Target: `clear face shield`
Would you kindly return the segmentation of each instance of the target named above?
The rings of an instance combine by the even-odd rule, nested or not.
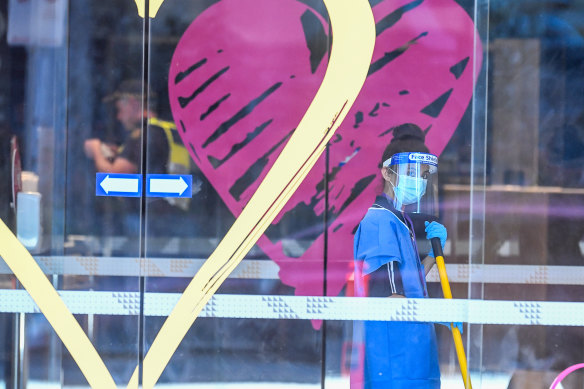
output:
[[[437,180],[438,160],[437,156],[428,153],[410,152],[394,154],[390,159],[384,161],[383,166],[389,169],[389,174],[391,178],[390,183],[394,205],[396,209],[402,209],[409,213],[422,214],[436,217],[438,214],[438,193]]]

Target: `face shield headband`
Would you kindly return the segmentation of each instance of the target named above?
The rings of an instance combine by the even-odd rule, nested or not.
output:
[[[390,158],[384,161],[382,165],[384,167],[388,167],[393,165],[408,164],[424,164],[428,165],[430,169],[429,173],[432,174],[436,172],[438,167],[438,157],[435,155],[427,153],[412,152],[396,153]]]

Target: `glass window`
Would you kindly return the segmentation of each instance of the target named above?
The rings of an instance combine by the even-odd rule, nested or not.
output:
[[[584,226],[583,4],[560,0],[523,1],[481,0],[239,0],[171,1],[9,0],[0,4],[0,352],[0,388],[137,386],[346,388],[423,387],[463,388],[466,371],[475,388],[582,387],[584,342],[582,313]],[[371,58],[363,53],[375,39]],[[359,95],[346,92],[359,83]]]

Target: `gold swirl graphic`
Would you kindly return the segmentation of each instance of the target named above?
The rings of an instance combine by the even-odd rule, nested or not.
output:
[[[78,365],[91,387],[96,388],[116,388],[113,378],[91,342],[79,324],[29,252],[17,239],[4,222],[0,220],[0,255],[35,302],[64,344]]]
[[[204,306],[263,233],[290,198],[325,149],[326,145],[349,111],[365,81],[372,56],[375,40],[375,25],[371,8],[367,0],[324,0],[329,15],[334,41],[328,67],[321,86],[306,113],[286,146],[250,201],[216,249],[193,278],[152,344],[143,362],[143,388],[153,388],[180,343]],[[0,227],[0,254],[28,292],[57,333],[82,371],[92,388],[116,388],[115,382],[96,350],[33,258],[2,221]],[[138,388],[138,367],[129,382],[128,388]],[[160,6],[162,0],[152,2]]]
[[[158,11],[160,7],[165,0],[150,0],[149,3],[149,17],[151,18],[155,18]],[[145,0],[134,0],[136,4],[138,11],[139,16],[143,18],[144,18],[145,4]]]
[[[192,280],[153,342],[143,362],[143,388],[153,388],[178,346],[206,303],[264,232],[292,195],[325,149],[327,143],[348,113],[365,81],[373,53],[375,38],[375,24],[371,8],[367,0],[325,0],[334,38],[331,55],[324,79],[315,97],[288,143],[249,202],[219,245]],[[137,367],[127,388],[138,389],[138,370]]]

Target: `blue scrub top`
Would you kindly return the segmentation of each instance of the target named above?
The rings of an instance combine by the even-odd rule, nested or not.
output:
[[[440,388],[440,380],[436,336],[433,323],[361,321],[354,323],[351,382],[351,389],[372,388],[399,389],[433,389]],[[354,237],[355,279],[356,296],[366,296],[364,277],[392,260],[397,264],[401,275],[405,296],[409,298],[427,298],[427,292],[424,272],[418,254],[413,233],[413,227],[407,216],[402,220],[393,206],[384,196],[379,196],[362,220]]]

